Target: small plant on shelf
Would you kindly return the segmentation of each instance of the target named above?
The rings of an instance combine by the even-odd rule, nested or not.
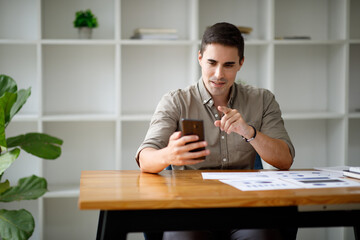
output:
[[[78,28],[80,38],[91,38],[92,33],[92,29],[98,27],[98,22],[96,16],[92,13],[90,9],[89,9],[85,11],[77,11],[75,15],[76,16],[74,21],[73,23],[75,28]]]
[[[0,202],[8,202],[26,200],[31,200],[39,198],[47,192],[47,183],[46,179],[35,175],[28,177],[21,178],[16,186],[10,186],[9,180],[2,181],[3,174],[18,157],[21,149],[37,157],[50,160],[58,158],[61,154],[61,150],[62,140],[46,134],[33,132],[6,138],[5,130],[14,116],[22,107],[26,102],[31,93],[31,88],[18,90],[16,82],[11,77],[4,75],[0,75]],[[17,240],[27,239],[32,235],[35,227],[35,222],[31,213],[24,209],[16,210],[0,209],[0,239],[19,239]]]

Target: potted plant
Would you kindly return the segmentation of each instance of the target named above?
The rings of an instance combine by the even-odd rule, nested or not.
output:
[[[84,39],[90,39],[92,35],[92,29],[98,27],[98,22],[96,16],[92,13],[90,9],[89,9],[85,11],[77,11],[75,15],[76,15],[76,17],[73,23],[75,28],[78,28],[79,36],[79,38]]]
[[[39,177],[34,175],[19,179],[18,184],[14,186],[10,186],[10,181],[2,179],[4,173],[18,157],[20,153],[20,148],[31,154],[44,159],[57,159],[61,154],[61,146],[63,142],[61,139],[42,133],[27,133],[12,137],[6,137],[5,130],[14,116],[22,107],[26,102],[31,93],[31,88],[25,89],[17,90],[17,84],[11,77],[4,75],[0,75],[0,202],[7,202],[37,199],[47,192],[47,182],[45,178]],[[0,239],[28,239],[33,233],[35,226],[34,218],[30,212],[24,209],[16,210],[0,209]]]

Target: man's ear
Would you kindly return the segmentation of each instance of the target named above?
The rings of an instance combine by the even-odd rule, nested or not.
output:
[[[198,52],[198,61],[201,66],[202,55],[200,49]]]
[[[244,62],[244,56],[240,61],[239,66],[239,70],[240,70]]]
[[[244,55],[243,57],[240,61],[240,66],[242,66],[244,62],[244,57],[245,59]]]

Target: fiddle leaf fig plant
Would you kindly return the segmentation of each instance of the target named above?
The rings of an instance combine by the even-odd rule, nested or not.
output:
[[[31,88],[18,90],[16,82],[11,77],[4,75],[0,75],[0,202],[8,202],[26,200],[31,200],[39,198],[47,192],[47,183],[46,179],[35,175],[19,179],[17,185],[11,186],[9,180],[2,179],[4,173],[18,157],[20,155],[21,149],[35,156],[45,159],[57,159],[61,154],[61,146],[63,142],[61,139],[46,134],[33,132],[7,138],[5,130],[13,118],[19,111],[26,102],[31,94]],[[0,235],[1,239],[14,239],[18,240],[27,239],[32,235],[35,227],[35,222],[31,213],[24,209],[16,210],[0,209]]]

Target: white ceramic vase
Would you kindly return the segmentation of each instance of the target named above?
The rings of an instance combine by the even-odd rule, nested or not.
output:
[[[92,28],[85,27],[82,27],[78,28],[78,31],[79,39],[91,39],[92,37]]]

